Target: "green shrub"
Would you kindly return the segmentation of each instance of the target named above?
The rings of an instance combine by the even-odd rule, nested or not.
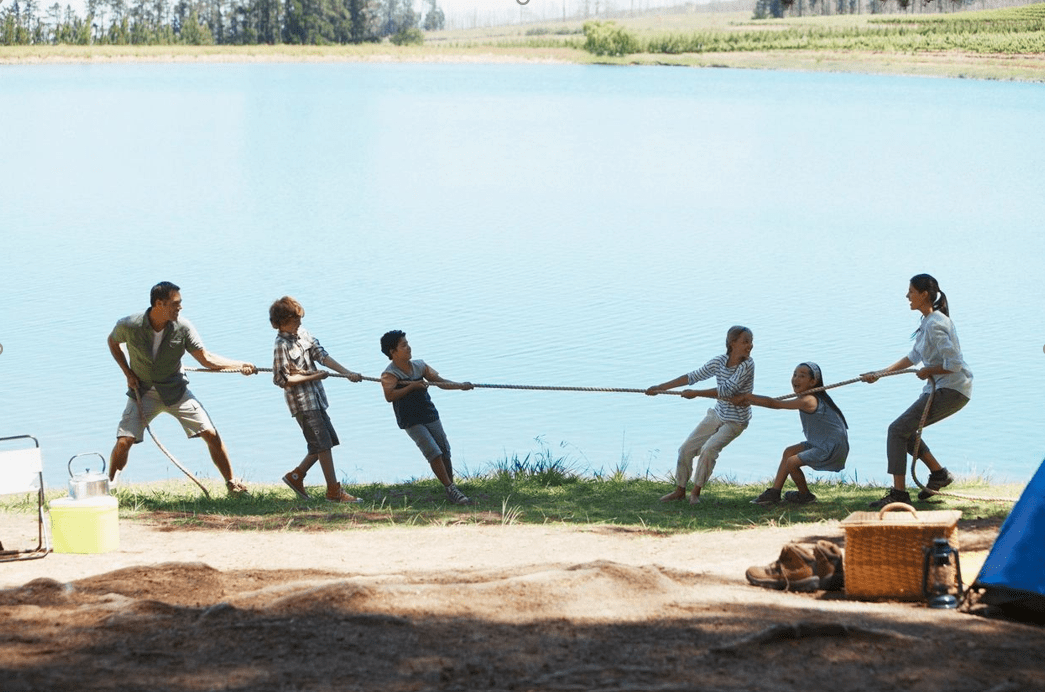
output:
[[[639,41],[635,36],[622,27],[611,21],[607,22],[590,21],[584,23],[583,28],[586,39],[584,46],[585,50],[595,55],[621,56],[642,51]]]
[[[422,30],[416,27],[408,27],[395,34],[390,37],[390,41],[397,46],[408,45],[424,45],[424,36]]]

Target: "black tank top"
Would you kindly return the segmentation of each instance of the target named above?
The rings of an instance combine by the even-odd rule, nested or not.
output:
[[[398,427],[405,429],[421,424],[431,423],[439,419],[438,412],[433,403],[427,389],[414,391],[397,400],[392,403]],[[411,372],[407,373],[390,363],[385,372],[390,373],[402,382],[395,389],[400,389],[406,386],[407,381],[420,381],[426,366],[424,361],[418,360],[410,360]]]

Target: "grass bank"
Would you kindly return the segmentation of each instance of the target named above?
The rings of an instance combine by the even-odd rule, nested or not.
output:
[[[850,72],[1033,81],[1045,81],[1045,3],[1013,8],[955,13],[878,14],[813,16],[753,21],[751,12],[698,12],[663,14],[652,12],[586,30],[580,21],[427,33],[424,46],[396,46],[390,43],[338,46],[261,45],[257,46],[0,46],[0,64],[74,62],[335,62],[540,62],[660,65]]]
[[[310,488],[314,499],[305,503],[284,485],[251,485],[250,497],[229,498],[220,483],[209,482],[210,499],[187,480],[126,486],[118,489],[121,519],[154,523],[180,529],[329,531],[390,526],[551,524],[585,526],[613,526],[665,534],[696,531],[735,530],[841,520],[854,511],[867,511],[867,503],[882,496],[883,488],[844,480],[810,485],[820,501],[811,505],[762,507],[749,502],[767,486],[714,479],[704,490],[702,503],[693,507],[686,502],[660,503],[659,499],[672,485],[660,479],[630,478],[619,472],[586,477],[572,472],[556,460],[513,459],[481,475],[459,479],[459,487],[476,502],[471,506],[448,505],[442,487],[434,480],[419,480],[403,483],[346,486],[346,490],[364,501],[356,505],[334,505],[323,500],[323,487]],[[965,520],[1001,521],[1011,509],[1012,504],[939,498],[932,502],[916,503],[920,509],[961,509]],[[962,479],[947,491],[968,495],[1017,498],[1023,486],[991,484],[987,479]],[[0,511],[32,513],[36,498],[8,498],[0,503]],[[63,489],[48,492],[51,499],[65,495]]]

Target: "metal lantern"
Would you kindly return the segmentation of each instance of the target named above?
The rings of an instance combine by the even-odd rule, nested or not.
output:
[[[924,549],[922,590],[930,608],[941,609],[956,609],[963,592],[958,549],[952,547],[946,538],[935,538],[932,544]],[[951,593],[956,583],[956,593]]]

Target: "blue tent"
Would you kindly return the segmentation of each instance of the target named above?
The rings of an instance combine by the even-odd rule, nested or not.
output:
[[[983,591],[981,602],[1001,607],[1007,613],[1017,617],[1041,620],[1045,615],[1045,462],[1044,460],[1004,523],[985,562],[972,586]]]

